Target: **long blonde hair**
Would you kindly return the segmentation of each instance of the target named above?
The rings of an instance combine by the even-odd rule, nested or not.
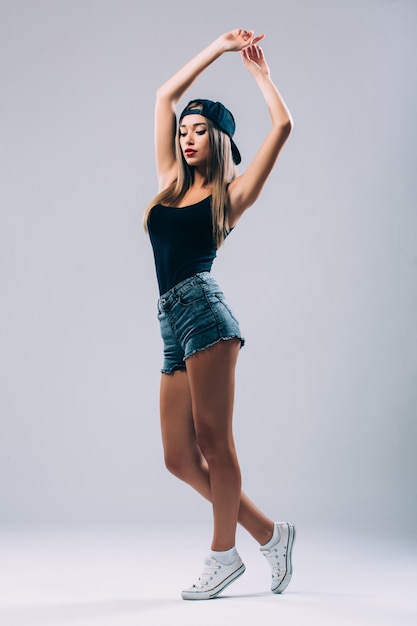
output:
[[[211,201],[213,236],[217,249],[221,246],[229,231],[228,214],[228,203],[227,188],[229,183],[236,177],[237,171],[233,161],[230,137],[216,127],[208,118],[207,120],[210,148],[210,155],[207,163],[206,182],[212,186]],[[147,232],[149,218],[152,208],[158,204],[164,204],[170,206],[176,206],[182,199],[194,182],[193,168],[188,165],[183,156],[179,140],[179,132],[176,133],[175,146],[178,165],[178,177],[172,184],[154,197],[145,209],[143,224]],[[191,103],[190,108],[197,108],[199,103]]]

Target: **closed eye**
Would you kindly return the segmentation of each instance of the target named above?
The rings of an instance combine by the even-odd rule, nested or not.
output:
[[[202,130],[195,131],[195,135],[196,134],[200,136],[206,134],[207,130],[208,129],[204,129]],[[188,133],[184,132],[179,132],[179,137],[181,138],[185,137]]]
[[[179,137],[184,137],[187,135],[189,128],[192,128],[198,135],[202,135],[206,133],[208,129],[207,128],[207,124],[204,122],[198,122],[189,127],[187,124],[181,124],[179,128]]]

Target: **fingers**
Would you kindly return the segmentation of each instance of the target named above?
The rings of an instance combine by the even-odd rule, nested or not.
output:
[[[263,59],[264,57],[263,51],[261,47],[255,44],[251,44],[245,48],[243,52],[245,52],[248,58],[252,60],[256,60]]]
[[[238,32],[238,36],[243,37],[244,41],[248,43],[248,45],[253,45],[262,40],[265,36],[265,34],[261,34],[255,37],[254,36],[254,31],[252,30],[247,31],[247,30],[242,29],[238,29],[237,34]]]
[[[254,32],[253,30],[248,31],[243,29],[237,29],[237,31],[235,31],[238,37],[240,37],[246,42],[251,42],[253,38]]]
[[[256,44],[254,45],[250,45],[245,48],[241,51],[241,55],[243,63],[249,71],[253,74],[259,72],[269,74],[269,69],[265,60],[262,48]]]
[[[257,50],[258,58],[261,59],[264,57],[263,51],[261,47],[259,46],[257,46]]]
[[[264,39],[265,35],[266,34],[262,34],[258,36],[254,38],[253,37],[252,44],[256,44],[257,43],[263,39]]]

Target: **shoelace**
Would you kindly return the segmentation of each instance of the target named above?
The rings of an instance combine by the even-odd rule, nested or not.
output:
[[[205,560],[205,567],[197,582],[193,587],[200,587],[207,586],[210,580],[212,580],[214,575],[221,569],[222,565],[214,559],[209,558]]]
[[[278,552],[277,548],[273,548],[270,550],[262,550],[262,551],[269,563],[271,567],[272,571],[272,578],[279,578],[281,575],[281,566]]]

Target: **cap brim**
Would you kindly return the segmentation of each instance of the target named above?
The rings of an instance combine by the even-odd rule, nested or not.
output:
[[[233,140],[232,138],[231,141],[231,145],[233,160],[236,165],[238,165],[241,161],[241,156],[239,151],[236,145]]]

